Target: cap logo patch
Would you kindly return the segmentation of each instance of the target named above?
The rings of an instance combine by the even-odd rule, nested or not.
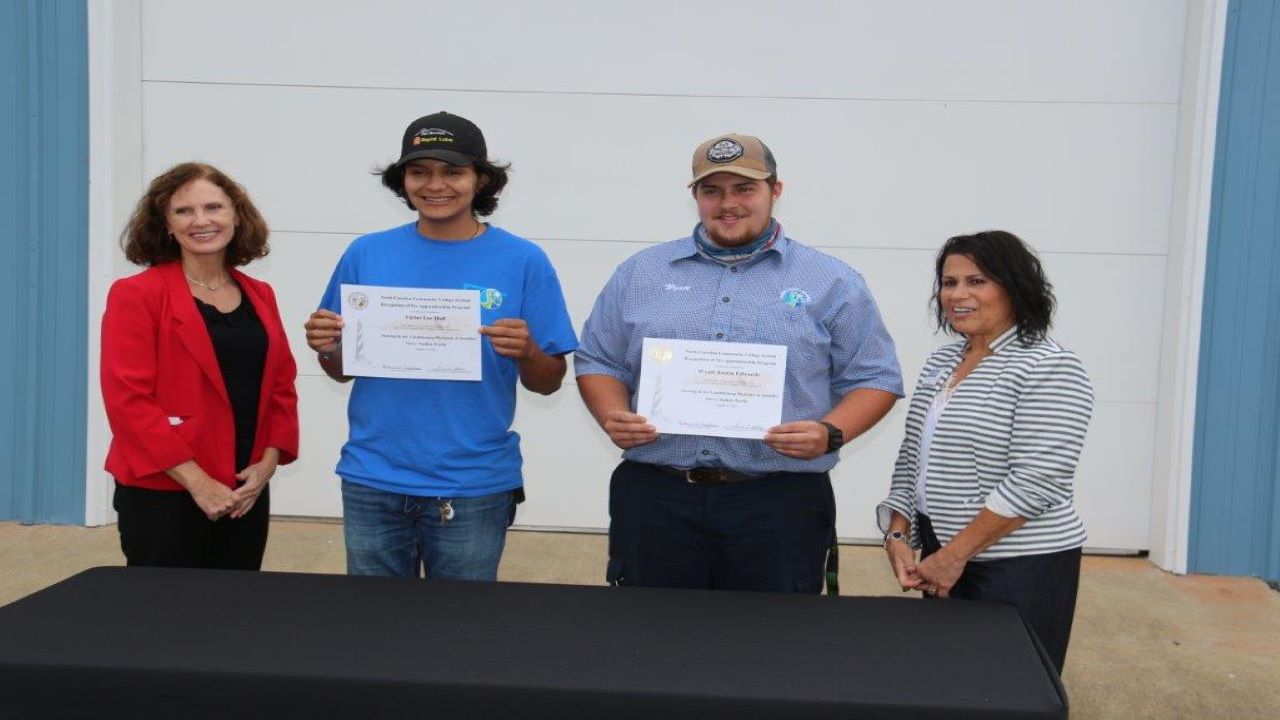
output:
[[[411,142],[415,146],[426,143],[454,143],[454,133],[445,129],[437,128],[420,128]]]
[[[714,163],[726,163],[731,162],[741,157],[744,153],[744,149],[741,144],[731,139],[723,139],[710,147],[707,152],[707,159]]]

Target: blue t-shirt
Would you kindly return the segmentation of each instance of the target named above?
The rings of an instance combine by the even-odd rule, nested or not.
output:
[[[515,409],[518,368],[515,360],[497,355],[488,339],[482,339],[482,382],[357,377],[348,404],[350,434],[335,472],[345,479],[388,492],[434,497],[474,497],[513,489],[522,486],[519,435],[511,430]],[[357,238],[347,249],[332,276],[319,307],[341,313],[340,285],[345,283],[392,287],[480,290],[482,324],[490,325],[499,318],[524,318],[535,341],[546,354],[559,355],[575,350],[577,342],[554,267],[539,246],[492,225],[482,235],[468,241],[438,241],[419,235],[414,223]]]

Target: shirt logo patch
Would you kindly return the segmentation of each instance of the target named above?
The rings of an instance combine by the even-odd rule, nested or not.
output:
[[[809,293],[802,289],[798,288],[790,288],[783,291],[780,296],[782,301],[791,308],[799,308],[808,304],[811,300]]]
[[[493,310],[499,308],[503,304],[505,297],[503,292],[495,288],[487,288],[482,286],[471,284],[464,284],[464,289],[479,291],[480,297],[480,303],[482,307],[489,310]]]
[[[677,291],[682,292],[691,290],[691,286],[687,285],[678,285],[671,283],[667,283],[664,287],[665,290],[670,291]]]

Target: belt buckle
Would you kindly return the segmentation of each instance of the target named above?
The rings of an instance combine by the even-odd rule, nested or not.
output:
[[[723,475],[719,468],[705,467],[695,467],[686,471],[685,476],[688,483],[693,484],[717,484],[725,482]]]

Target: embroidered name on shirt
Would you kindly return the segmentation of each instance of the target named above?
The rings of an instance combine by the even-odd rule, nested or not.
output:
[[[671,291],[690,291],[692,286],[684,285],[677,285],[669,283],[664,286],[664,290]]]

